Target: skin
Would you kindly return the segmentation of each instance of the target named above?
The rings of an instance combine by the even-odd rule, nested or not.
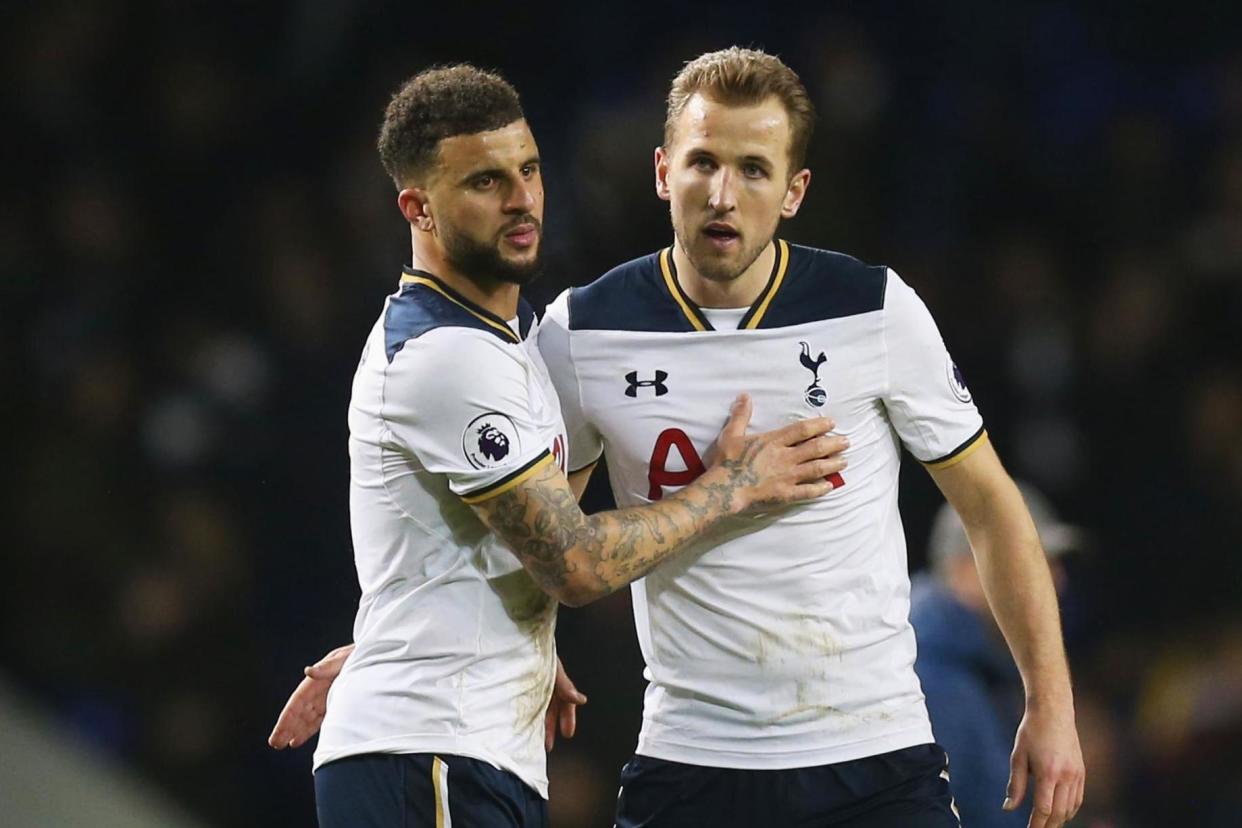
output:
[[[520,284],[496,279],[479,279],[461,271],[454,263],[451,252],[455,240],[465,240],[494,249],[501,260],[517,268],[532,267],[538,262],[544,210],[544,192],[537,144],[525,120],[518,120],[497,130],[448,137],[440,141],[437,164],[432,170],[409,179],[398,195],[398,207],[411,227],[413,267],[433,274],[472,301],[505,320],[516,316]]]
[[[1053,578],[1033,522],[1019,491],[990,444],[984,445],[956,465],[930,472],[935,482],[962,519],[976,559],[982,591],[1009,646],[1025,685],[1026,705],[1011,757],[1010,779],[1002,807],[1008,811],[1018,807],[1030,787],[1034,803],[1029,828],[1061,828],[1081,807],[1085,782],[1085,770],[1076,727],[1070,676],[1064,650]]]
[[[720,435],[713,465],[691,485],[655,504],[586,516],[577,504],[592,469],[581,470],[571,481],[550,463],[515,487],[471,508],[508,544],[542,589],[563,603],[579,606],[615,591],[686,547],[689,541],[727,517],[822,496],[834,488],[825,478],[844,469],[846,438],[826,435],[835,425],[825,418],[813,418],[759,435],[745,434],[753,406],[744,394],[735,403]],[[516,315],[519,284],[510,280],[478,278],[454,265],[455,239],[490,247],[502,261],[519,269],[538,262],[544,198],[537,146],[524,119],[496,130],[447,138],[440,141],[436,169],[403,182],[397,205],[411,227],[413,267],[433,273],[470,300],[507,320]],[[326,706],[327,690],[353,648],[339,648],[310,669],[282,712],[268,742],[277,749],[302,744],[319,729]],[[558,663],[558,676],[546,723],[549,747],[559,720],[562,734],[571,736],[578,693]]]
[[[824,479],[847,464],[837,453],[849,444],[845,437],[825,435],[832,422],[822,418],[808,419],[762,435],[746,436],[752,405],[745,395],[735,403],[729,420],[718,436],[716,462],[693,483],[659,502],[587,516],[580,510],[572,484],[550,463],[526,482],[474,506],[476,513],[507,543],[545,592],[570,606],[580,606],[607,595],[643,575],[727,517],[815,498],[832,491],[832,484]]]
[[[695,92],[677,118],[669,146],[655,149],[655,181],[657,196],[668,202],[676,240],[673,253],[679,283],[689,297],[702,307],[748,307],[767,284],[776,253],[772,240],[780,220],[796,216],[810,184],[810,170],[791,170],[788,154],[791,133],[788,114],[776,96],[750,106],[728,106]],[[711,238],[709,229],[732,229],[737,235],[727,242]]]
[[[952,467],[928,471],[964,523],[978,564],[983,591],[1012,652],[1026,688],[1026,710],[1015,739],[1004,809],[1016,809],[1031,786],[1034,806],[1029,828],[1060,828],[1079,811],[1083,797],[1085,771],[1074,718],[1073,699],[1052,578],[1033,523],[1018,490],[989,443]],[[674,252],[680,286],[703,307],[743,307],[752,303],[763,289],[775,255],[772,239],[780,219],[795,216],[810,183],[809,170],[788,174],[789,121],[777,99],[771,98],[754,106],[728,106],[696,93],[679,116],[669,147],[655,150],[656,194],[668,203],[677,241]],[[557,513],[566,496],[580,495],[592,469],[584,469],[566,492],[547,491],[505,504],[505,508],[536,518]],[[710,242],[703,231],[715,221],[737,230],[737,240],[720,245]],[[634,530],[658,542],[659,522],[609,528],[623,537]],[[606,568],[589,573],[597,586],[625,573]],[[552,558],[536,547],[524,553],[542,570]],[[554,566],[541,574],[552,583],[567,578],[568,570]],[[607,556],[595,555],[595,562],[604,563]],[[582,526],[567,520],[565,527]]]

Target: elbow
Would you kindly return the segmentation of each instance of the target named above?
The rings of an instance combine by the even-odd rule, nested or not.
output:
[[[583,607],[614,591],[598,578],[572,573],[559,588],[554,596],[563,605],[574,608]]]

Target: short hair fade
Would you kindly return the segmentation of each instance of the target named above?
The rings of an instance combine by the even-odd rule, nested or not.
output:
[[[516,90],[503,77],[468,64],[456,64],[429,68],[408,79],[393,96],[387,107],[378,137],[377,146],[384,168],[399,189],[412,177],[426,172],[436,161],[439,142],[447,137],[496,130],[525,117]]]
[[[671,148],[675,123],[691,97],[696,93],[727,105],[756,105],[775,95],[784,107],[790,120],[791,132],[789,155],[791,172],[802,169],[814,127],[815,110],[805,87],[795,72],[777,57],[759,50],[734,47],[704,54],[688,62],[674,78],[668,96],[664,138],[665,150]]]

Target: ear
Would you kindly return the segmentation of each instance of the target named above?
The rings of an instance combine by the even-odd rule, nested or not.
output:
[[[671,199],[667,178],[669,170],[670,159],[662,146],[657,146],[654,151],[655,185],[657,196],[662,200],[667,201]]]
[[[434,230],[435,226],[427,191],[421,188],[405,188],[400,191],[397,200],[398,206],[401,212],[413,229],[428,232]]]
[[[802,169],[793,176],[789,184],[784,198],[782,202],[781,216],[786,219],[793,218],[797,213],[809,187],[811,173],[809,169]]]

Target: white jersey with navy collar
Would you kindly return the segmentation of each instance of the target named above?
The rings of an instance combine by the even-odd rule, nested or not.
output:
[[[751,430],[768,430],[808,416],[829,415],[851,442],[839,488],[817,501],[728,522],[632,586],[635,619],[648,680],[638,754],[691,764],[755,769],[805,767],[856,759],[931,741],[932,736],[914,664],[916,642],[908,620],[909,588],[905,541],[896,498],[901,446],[930,467],[952,465],[986,440],[980,417],[925,305],[895,273],[836,253],[780,243],[767,287],[731,330],[717,330],[678,285],[669,249],[622,265],[587,287],[566,291],[549,308],[540,330],[539,345],[562,400],[574,470],[604,455],[619,506],[655,501],[693,480],[710,459],[713,444],[736,394],[747,391],[755,399]]]
[[[368,338],[354,380],[349,412],[351,476],[350,507],[355,559],[362,594],[354,628],[355,649],[333,685],[315,756],[315,765],[362,753],[438,753],[471,756],[513,773],[547,797],[543,720],[555,676],[555,604],[533,581],[510,550],[487,529],[468,505],[506,491],[547,463],[566,464],[565,434],[556,394],[535,345],[536,324],[530,307],[522,301],[514,328],[458,294],[429,274],[407,270]]]

